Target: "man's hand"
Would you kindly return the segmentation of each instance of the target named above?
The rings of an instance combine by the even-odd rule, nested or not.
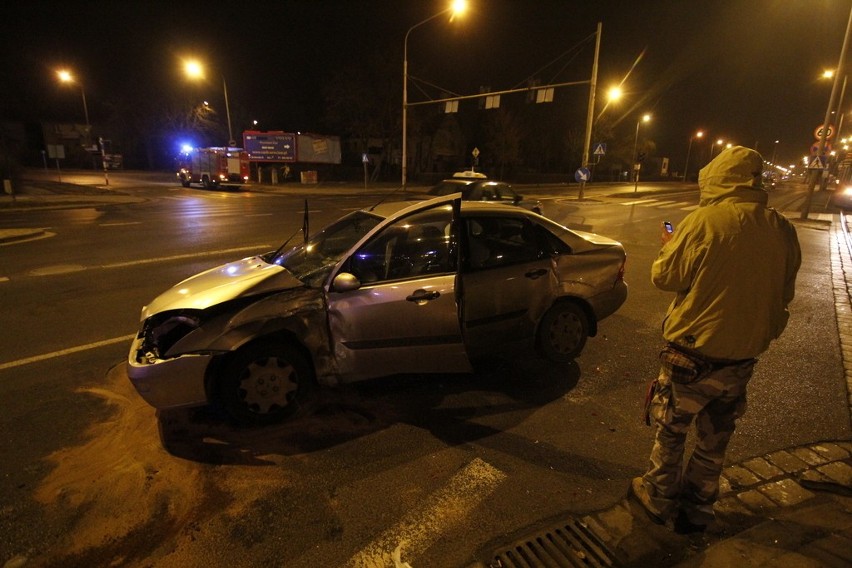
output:
[[[671,234],[666,228],[665,223],[660,223],[661,233],[661,244],[664,245],[668,243],[673,237],[673,231]]]

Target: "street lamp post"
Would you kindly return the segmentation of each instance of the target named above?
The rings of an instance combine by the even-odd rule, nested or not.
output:
[[[91,128],[85,93],[85,91],[82,84],[74,78],[70,71],[66,70],[60,70],[56,72],[59,80],[64,83],[76,84],[80,87],[86,124],[86,141],[88,146],[90,144],[91,134]]]
[[[233,135],[227,86],[224,76],[222,76],[223,89],[228,131],[229,135],[228,146],[235,146],[236,142]],[[204,73],[203,67],[197,60],[189,60],[184,63],[185,73],[191,78],[204,78]],[[207,104],[205,100],[205,105]]]
[[[632,165],[634,169],[634,178],[635,182],[634,191],[635,193],[638,189],[639,169],[639,165],[637,161],[637,152],[638,140],[640,124],[643,122],[647,122],[651,120],[651,116],[649,114],[645,114],[637,121],[632,158]]]
[[[703,131],[698,131],[694,136],[690,137],[684,170],[683,181],[686,182],[687,180],[687,175],[689,163],[691,148],[693,141],[697,138],[699,139],[703,137],[704,133]]]
[[[407,184],[407,118],[408,96],[407,92],[408,74],[408,39],[411,32],[415,29],[451,11],[454,16],[463,13],[466,8],[466,0],[455,0],[451,6],[425,19],[410,27],[405,34],[404,43],[403,76],[402,124],[402,132],[401,183],[404,188]]]
[[[817,147],[817,159],[821,159],[825,149],[827,134],[831,111],[837,95],[839,77],[835,74],[834,80],[826,111],[822,129]],[[849,39],[852,34],[852,10],[851,8],[841,49],[837,69],[843,69],[844,68]],[[811,175],[808,185],[807,196],[803,205],[800,218],[804,220],[808,219],[810,208],[810,203],[812,199],[817,179],[815,175]]]
[[[724,140],[720,139],[719,139],[714,143],[716,144],[711,144],[710,148],[710,152],[709,159],[711,161],[713,157],[713,152],[714,148],[716,145],[720,146],[724,144]]]

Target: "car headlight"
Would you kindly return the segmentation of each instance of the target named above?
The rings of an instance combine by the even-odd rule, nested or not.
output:
[[[144,322],[141,333],[143,340],[139,355],[151,363],[164,357],[175,344],[187,335],[200,327],[202,320],[200,310],[178,310],[163,312],[152,316]]]

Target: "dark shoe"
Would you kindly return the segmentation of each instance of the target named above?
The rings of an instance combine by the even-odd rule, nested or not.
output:
[[[707,530],[707,525],[701,524],[696,524],[691,522],[687,514],[681,510],[675,519],[674,524],[674,532],[678,534],[690,534],[701,533]]]
[[[649,519],[654,523],[660,525],[665,525],[665,519],[650,509],[650,506],[647,491],[644,485],[644,480],[640,477],[632,479],[628,492],[628,497],[635,501],[644,511]]]

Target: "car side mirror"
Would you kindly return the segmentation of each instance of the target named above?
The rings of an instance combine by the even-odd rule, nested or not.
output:
[[[357,277],[350,273],[342,272],[337,274],[332,282],[331,291],[336,292],[346,292],[356,290],[361,287],[361,283]]]

